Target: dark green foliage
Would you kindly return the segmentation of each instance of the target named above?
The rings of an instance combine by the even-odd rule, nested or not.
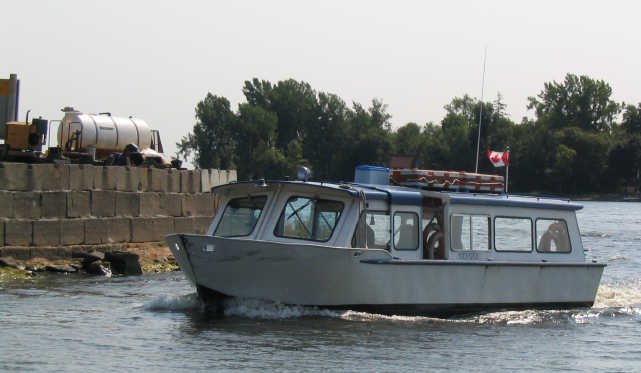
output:
[[[340,151],[342,152],[341,161],[337,168],[336,179],[345,180],[352,180],[355,166],[362,164],[381,165],[388,161],[391,155],[392,147],[390,124],[389,121],[391,116],[386,112],[386,107],[381,101],[373,100],[371,107],[367,109],[358,103],[354,103],[353,109],[346,112],[345,139],[344,145]]]
[[[310,161],[310,165],[314,173],[314,177],[324,179],[330,179],[339,177],[340,173],[336,170],[336,166],[344,161],[344,149],[347,145],[346,133],[347,121],[346,117],[348,110],[345,104],[338,96],[320,92],[318,95],[318,103],[315,114],[306,127],[305,136],[303,139],[304,147],[304,157]]]
[[[630,105],[625,106],[623,114],[622,127],[628,134],[633,135],[641,135],[641,103],[639,103],[638,106]]]
[[[258,106],[253,106],[249,104],[240,104],[239,108],[237,124],[234,129],[235,139],[241,146],[237,146],[235,153],[236,159],[236,163],[240,166],[248,165],[253,163],[255,167],[239,167],[238,171],[240,179],[255,179],[263,177],[268,177],[279,176],[277,172],[278,164],[283,157],[275,147],[278,120],[275,114]],[[271,172],[277,173],[274,176]]]
[[[631,137],[616,144],[609,154],[608,165],[611,184],[618,185],[636,185],[638,188],[639,171],[641,168],[641,136],[636,135]]]
[[[611,100],[612,89],[606,82],[568,73],[563,82],[548,82],[536,97],[529,97],[529,108],[535,111],[535,119],[524,118],[519,124],[510,119],[500,93],[493,102],[482,102],[468,95],[453,98],[445,107],[446,114],[439,124],[429,123],[421,125],[411,122],[393,131],[386,105],[381,100],[373,100],[368,108],[356,102],[349,107],[335,94],[314,91],[308,83],[288,79],[274,84],[257,78],[245,82],[243,90],[246,100],[235,113],[226,98],[208,94],[196,107],[196,123],[192,131],[178,143],[178,156],[192,157],[196,166],[203,168],[237,168],[240,180],[293,177],[299,165],[311,166],[314,179],[333,180],[352,180],[355,166],[360,164],[385,165],[393,154],[415,157],[419,168],[474,171],[479,121],[481,122],[479,172],[504,174],[504,169],[495,169],[487,159],[486,150],[502,151],[510,147],[510,190],[517,192],[540,192],[566,194],[625,191],[629,186],[639,187],[639,171],[641,167],[641,106],[619,104]]]
[[[535,97],[529,97],[528,109],[534,109],[538,119],[544,121],[550,128],[555,129],[566,127],[577,127],[583,130],[595,132],[602,132],[611,130],[615,119],[620,111],[620,105],[610,100],[612,89],[608,84],[600,80],[596,81],[586,76],[577,76],[573,74],[567,74],[563,83],[552,82],[544,84],[544,90]]]
[[[213,95],[209,92],[204,100],[198,103],[196,107],[196,123],[193,128],[193,132],[182,138],[178,144],[178,156],[189,157],[193,152],[195,164],[202,168],[215,168],[226,169],[234,167],[232,156],[235,145],[233,129],[237,118],[230,108],[230,103],[226,98]]]
[[[274,85],[267,81],[255,79],[245,82],[243,90],[247,102],[239,105],[237,113],[231,112],[229,100],[209,94],[196,107],[196,124],[192,132],[178,143],[178,155],[185,158],[193,155],[195,166],[203,168],[225,168],[236,167],[241,180],[264,178],[294,177],[297,166],[306,165],[312,168],[314,178],[341,180],[352,180],[355,166],[359,164],[382,164],[388,160],[392,150],[392,136],[390,118],[382,101],[374,100],[368,109],[355,102],[351,110],[337,95],[314,91],[308,83],[291,80],[281,81]]]

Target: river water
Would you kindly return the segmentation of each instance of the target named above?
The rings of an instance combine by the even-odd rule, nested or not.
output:
[[[578,215],[584,245],[590,256],[607,264],[594,308],[553,311],[534,310],[487,313],[449,319],[386,316],[349,311],[339,312],[313,308],[283,306],[248,300],[233,301],[225,317],[215,317],[202,312],[193,289],[180,272],[108,279],[104,278],[56,275],[40,276],[34,281],[0,284],[0,371],[137,372],[212,371],[325,371],[348,372],[447,371],[535,371],[550,372],[565,371],[624,372],[641,371],[641,203],[586,202]]]

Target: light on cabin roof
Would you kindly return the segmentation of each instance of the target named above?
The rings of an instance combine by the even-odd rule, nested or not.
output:
[[[298,180],[302,181],[306,181],[311,177],[311,173],[310,169],[304,166],[302,166],[298,168],[297,177]]]

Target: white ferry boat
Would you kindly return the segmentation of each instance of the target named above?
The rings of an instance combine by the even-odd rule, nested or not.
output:
[[[165,238],[185,275],[196,287],[200,298],[221,310],[227,297],[254,298],[286,304],[357,310],[389,314],[420,314],[441,316],[498,309],[559,308],[588,307],[593,304],[605,264],[586,260],[575,213],[583,207],[568,200],[508,195],[495,192],[496,176],[456,173],[443,175],[421,170],[392,171],[391,181],[409,186],[390,185],[389,169],[359,165],[354,183],[339,183],[299,181],[265,181],[232,183],[212,189],[223,203],[205,235],[173,234]],[[484,189],[489,184],[491,191],[482,193],[470,191]]]

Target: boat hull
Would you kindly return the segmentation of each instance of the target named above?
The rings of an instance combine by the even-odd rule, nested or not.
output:
[[[334,309],[347,309],[390,314],[419,314],[443,316],[496,309],[558,308],[588,307],[593,304],[604,265],[595,263],[503,262],[454,261],[432,260],[404,261],[393,259],[386,250],[369,250],[224,238],[196,235],[177,234],[168,236],[166,240],[188,279],[197,287],[204,298],[219,300],[226,296],[263,299],[280,303],[324,307]]]

